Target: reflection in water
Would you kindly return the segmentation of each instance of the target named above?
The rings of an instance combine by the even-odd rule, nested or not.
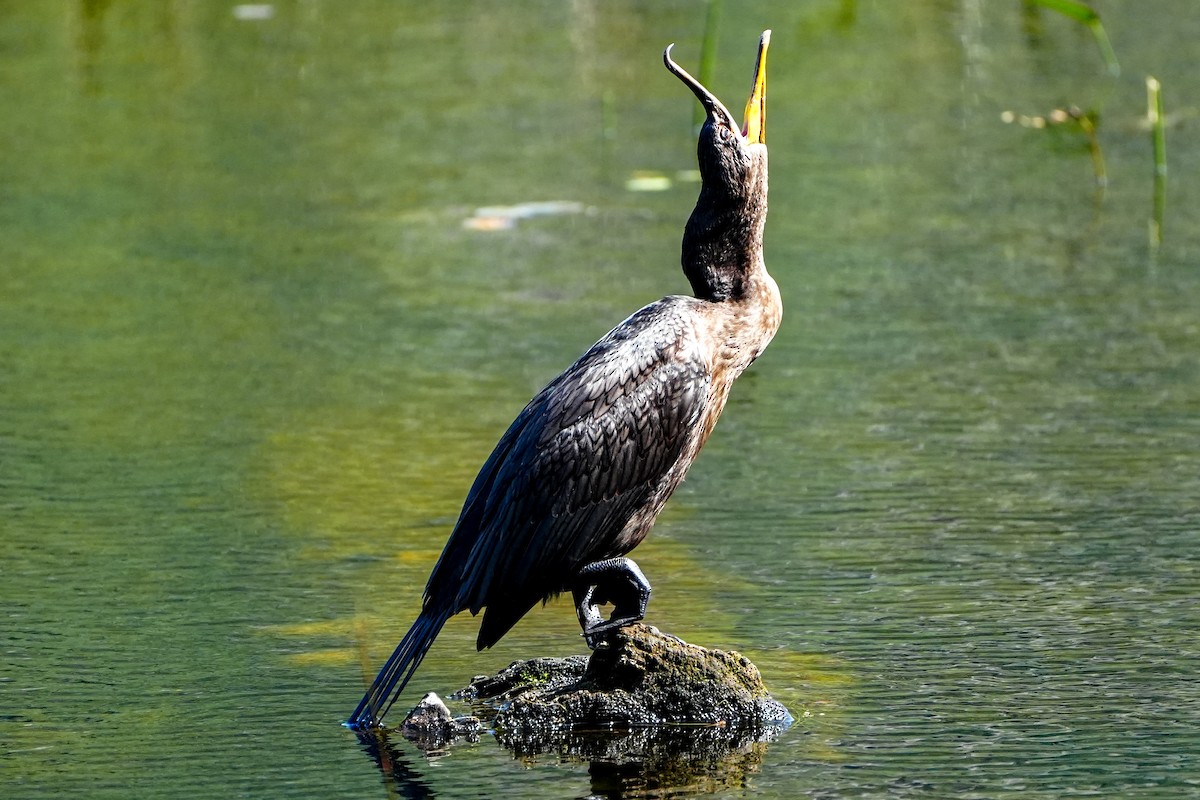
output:
[[[79,32],[77,38],[77,48],[80,62],[79,67],[83,89],[86,94],[94,94],[99,91],[100,85],[97,76],[97,64],[104,46],[104,26],[106,13],[111,5],[111,0],[79,0]]]
[[[397,745],[391,742],[385,729],[376,728],[358,732],[357,736],[364,752],[373,759],[391,786],[397,790],[397,796],[411,800],[423,800],[437,796],[413,764]]]
[[[530,749],[499,734],[497,739],[519,756],[528,757],[555,752],[564,762],[587,762],[593,796],[609,798],[687,795],[707,793],[744,785],[748,775],[760,768],[769,741],[779,734],[779,728],[762,731],[737,731],[715,726],[692,727],[661,726],[652,728],[600,733],[572,733],[553,743],[542,741]]]
[[[782,734],[782,728],[740,731],[720,726],[662,726],[619,731],[570,732],[551,737],[514,737],[498,731],[494,741],[528,764],[554,757],[561,763],[587,763],[592,796],[607,798],[669,797],[712,793],[744,786],[749,775],[759,770],[769,743]],[[387,730],[377,729],[357,733],[361,746],[402,798],[436,797],[420,766],[448,754],[448,749],[427,750],[414,743],[393,742]],[[412,747],[419,755],[413,759],[404,751]],[[459,745],[465,747],[489,745]]]

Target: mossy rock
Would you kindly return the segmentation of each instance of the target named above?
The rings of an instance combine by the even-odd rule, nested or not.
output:
[[[540,750],[539,742],[568,731],[628,729],[658,726],[706,726],[723,730],[722,739],[754,740],[786,728],[792,718],[781,704],[771,698],[755,665],[738,653],[702,648],[640,623],[619,628],[590,657],[544,658],[515,662],[494,676],[481,676],[456,695],[494,709],[493,727],[518,750]]]

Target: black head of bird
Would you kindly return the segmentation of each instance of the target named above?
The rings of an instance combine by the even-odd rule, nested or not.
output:
[[[671,46],[664,53],[664,62],[669,70],[691,89],[707,112],[698,140],[697,154],[702,183],[700,196],[685,229],[681,259],[683,268],[697,297],[712,300],[739,299],[746,291],[746,279],[762,256],[762,240],[767,208],[767,151],[765,143],[766,104],[766,57],[771,37],[769,29],[760,37],[752,92],[747,103],[743,125],[739,126],[733,115],[709,90],[670,58]]]

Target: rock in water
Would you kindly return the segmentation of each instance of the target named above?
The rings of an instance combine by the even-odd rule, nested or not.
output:
[[[604,646],[588,656],[519,660],[493,676],[480,676],[453,697],[468,701],[494,731],[497,743],[523,758],[552,753],[565,761],[587,761],[595,796],[664,796],[658,789],[687,786],[694,794],[742,789],[749,775],[759,769],[769,743],[790,725],[792,718],[784,707],[769,696],[756,667],[742,655],[694,646],[642,623],[615,630]],[[460,735],[473,742],[479,738],[480,719],[454,716],[440,699],[430,692],[402,724],[401,733],[429,755],[437,756]],[[408,781],[411,773],[403,756],[388,743],[386,729],[364,738],[364,745],[384,770]]]
[[[400,730],[404,737],[426,751],[439,749],[455,739],[466,738],[473,741],[477,739],[482,727],[478,719],[471,717],[453,717],[448,707],[436,693],[429,691],[409,713],[402,722]]]
[[[606,646],[595,650],[590,657],[546,658],[515,662],[494,676],[480,676],[458,695],[497,708],[494,726],[506,738],[543,740],[553,732],[619,729],[669,725],[701,725],[722,728],[738,740],[768,738],[786,728],[792,720],[786,709],[769,695],[756,667],[741,654],[701,648],[639,622],[612,632]]]

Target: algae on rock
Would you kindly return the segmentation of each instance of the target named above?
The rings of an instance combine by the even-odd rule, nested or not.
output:
[[[772,738],[792,721],[786,709],[769,695],[756,667],[740,654],[698,647],[639,622],[613,631],[607,642],[589,657],[545,658],[516,662],[493,676],[480,676],[455,696],[494,709],[492,723],[499,737],[525,750],[540,750],[549,740],[562,733],[662,726],[708,726],[724,730],[730,740]]]

